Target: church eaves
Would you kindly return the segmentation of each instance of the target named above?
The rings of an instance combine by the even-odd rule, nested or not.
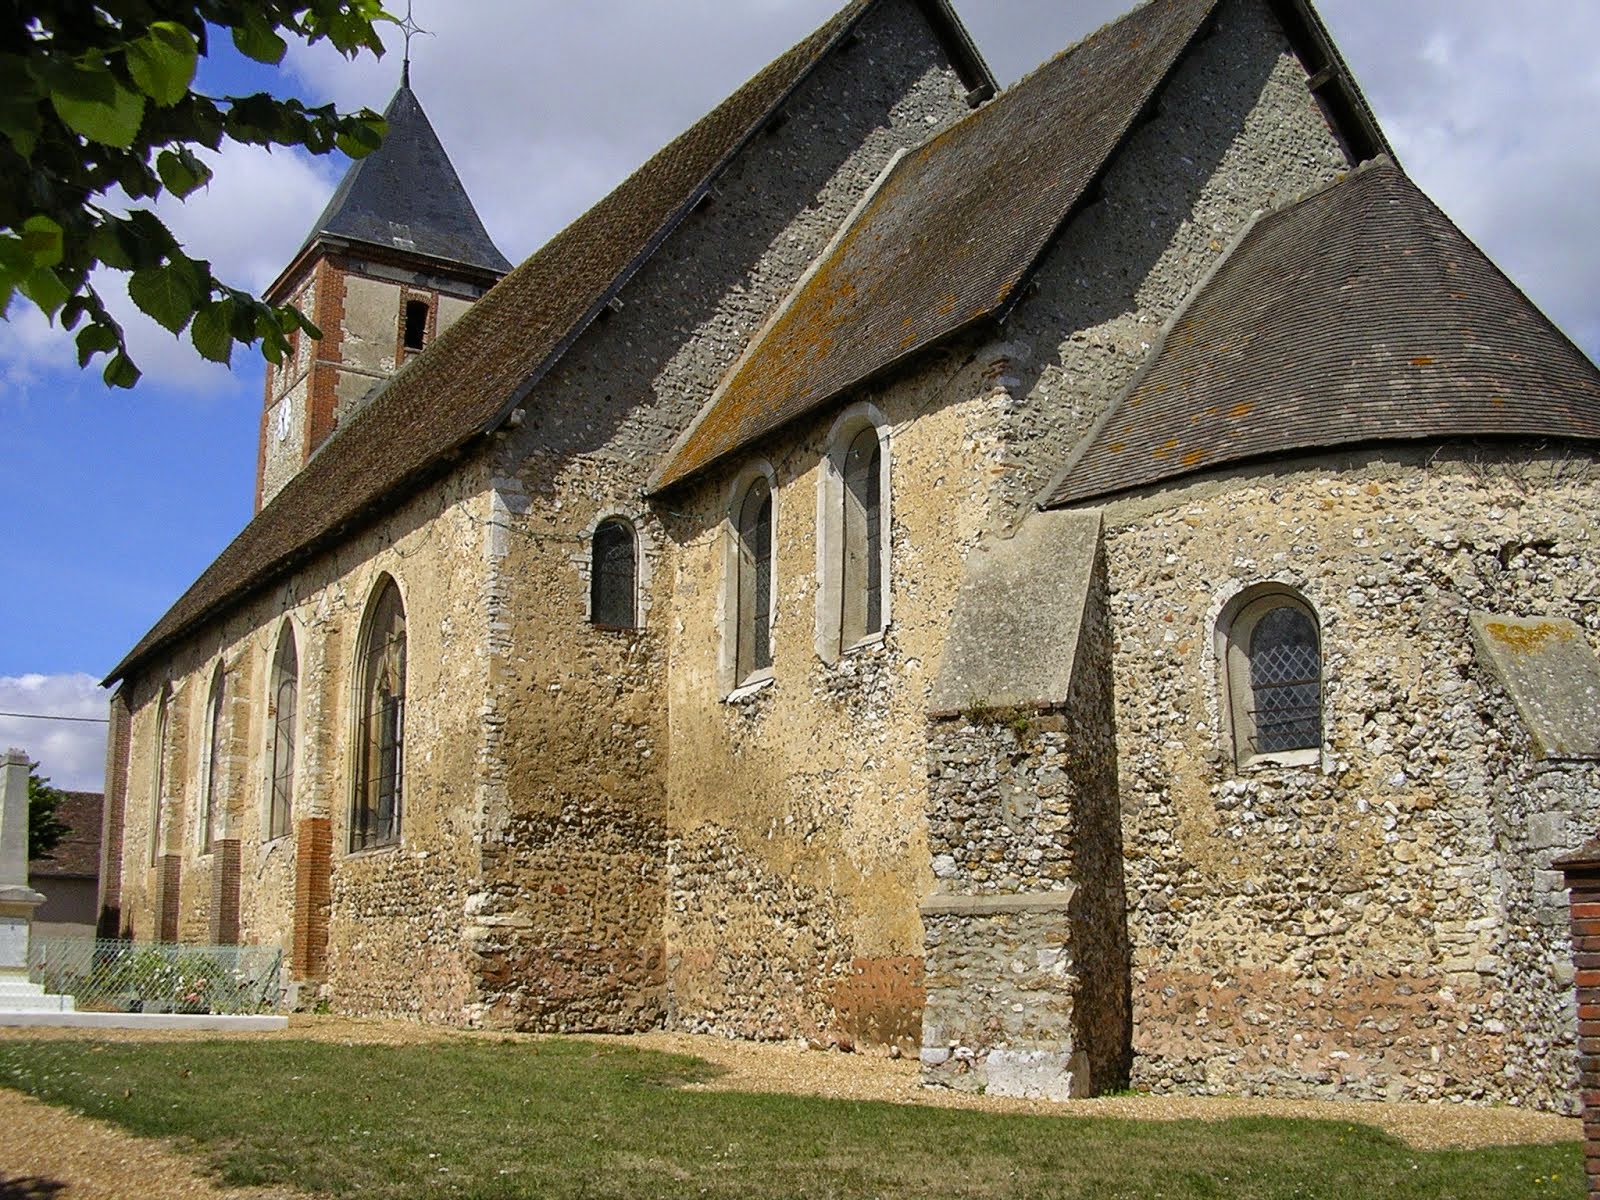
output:
[[[1227,465],[1337,447],[1446,438],[1600,439],[1600,372],[1390,159],[1379,157],[1344,179],[1255,221],[1175,318],[1142,371],[1046,492],[1045,507],[1080,503]]]
[[[445,263],[501,275],[511,270],[511,264],[493,243],[464,188],[442,144],[409,83],[403,82],[383,112],[389,128],[379,149],[352,164],[312,230],[301,252],[326,237],[431,257]]]
[[[406,368],[379,386],[368,401],[321,447],[311,464],[288,482],[107,676],[107,684],[130,676],[148,657],[368,522],[379,512],[450,469],[471,441],[499,427],[705,195],[744,145],[768,126],[790,96],[882,0],[852,0],[830,20],[774,61],[500,281]],[[949,52],[965,84],[979,97],[994,87],[993,77],[945,0],[917,0],[917,6]]]

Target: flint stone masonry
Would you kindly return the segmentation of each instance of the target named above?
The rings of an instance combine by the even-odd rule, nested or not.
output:
[[[1600,758],[1600,663],[1578,625],[1570,619],[1550,617],[1533,619],[1473,612],[1470,619],[1475,645],[1516,705],[1517,712],[1532,737],[1539,758]]]
[[[1098,550],[1099,514],[1076,514],[1076,521],[1045,523],[1056,551],[1068,546],[1083,558],[1041,555],[1062,578],[1062,597],[1045,605],[1043,616],[1059,618],[1067,671],[1054,675],[1055,698],[931,719],[928,739],[929,835],[936,890],[922,901],[927,995],[921,1053],[925,1082],[995,1094],[1065,1099],[1121,1087],[1127,1080],[1129,1044],[1128,949],[1118,813],[1104,558]],[[1014,564],[1003,554],[978,563],[963,598],[985,596],[986,606],[969,611],[968,620],[981,620],[983,612],[1003,627],[1023,622],[1040,607],[1039,585],[998,588]],[[1042,637],[1056,637],[1054,621],[1044,621]]]
[[[496,619],[489,720],[494,723],[485,814],[482,916],[531,922],[470,928],[484,980],[472,1021],[532,1029],[592,1028],[622,1031],[656,1023],[758,1036],[913,1042],[921,999],[913,889],[874,862],[908,837],[904,813],[882,820],[885,798],[863,789],[859,753],[793,789],[753,780],[733,819],[699,823],[695,793],[718,772],[703,706],[771,741],[775,760],[804,752],[804,733],[763,720],[764,701],[727,713],[713,682],[679,706],[668,698],[668,668],[698,677],[688,659],[716,646],[716,625],[682,613],[696,587],[681,575],[681,559],[718,549],[680,517],[696,505],[647,506],[641,497],[649,474],[771,311],[827,243],[891,156],[968,113],[963,86],[917,3],[890,0],[871,9],[848,47],[826,57],[784,104],[783,119],[755,136],[716,179],[711,200],[686,218],[620,292],[620,306],[590,327],[542,382],[523,425],[500,446],[494,471],[505,531],[489,555]],[[600,631],[587,623],[589,538],[601,518],[624,516],[640,535],[643,626],[636,631]],[[814,816],[823,830],[848,810],[863,833],[862,861],[821,882],[769,865],[768,825]],[[841,672],[840,707],[866,708],[887,686],[870,653]],[[674,761],[698,778],[669,811]],[[905,896],[895,916],[880,920],[889,886]],[[822,869],[824,837],[802,855]]]
[[[1540,764],[1527,730],[1499,681],[1474,650],[1469,612],[1509,610],[1575,622],[1591,649],[1600,639],[1600,611],[1580,598],[1600,594],[1600,562],[1592,515],[1600,498],[1600,462],[1531,448],[1488,453],[1445,449],[1333,456],[1250,473],[1236,472],[1112,504],[1104,510],[1114,636],[1120,783],[1133,961],[1135,1085],[1158,1091],[1245,1092],[1434,1100],[1497,1100],[1567,1110],[1574,1081],[1574,1029],[1563,976],[1562,905],[1550,861],[1594,829],[1595,763]],[[1236,770],[1220,697],[1217,620],[1231,598],[1262,581],[1292,587],[1316,610],[1322,631],[1324,744],[1315,765]]]

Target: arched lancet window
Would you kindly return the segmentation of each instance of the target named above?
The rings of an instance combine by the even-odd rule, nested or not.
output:
[[[270,684],[271,754],[271,779],[266,826],[267,839],[286,836],[290,828],[295,761],[298,688],[298,655],[293,629],[286,621],[283,627],[274,661]]]
[[[357,742],[356,791],[352,814],[350,844],[355,851],[397,841],[400,837],[403,782],[404,715],[406,678],[406,620],[399,591],[393,580],[386,577],[370,606],[360,661],[360,724]]]
[[[155,865],[162,851],[164,798],[172,692],[169,684],[163,686],[157,702],[156,729],[154,748],[153,779],[150,825],[150,864]]]
[[[1226,656],[1227,694],[1234,736],[1236,761],[1241,766],[1255,760],[1314,756],[1322,746],[1321,649],[1316,613],[1299,596],[1277,589],[1246,598],[1226,625]]]
[[[218,789],[221,781],[226,747],[224,722],[226,698],[226,676],[224,665],[219,661],[213,675],[207,710],[207,763],[202,795],[201,818],[201,853],[211,853],[216,839],[222,811]]]
[[[770,484],[764,476],[758,476],[747,487],[737,507],[736,523],[737,543],[736,641],[736,682],[741,683],[772,666],[771,627],[773,588],[772,533],[773,517],[773,498]]]
[[[624,520],[612,518],[601,522],[594,532],[592,546],[590,620],[595,625],[614,628],[634,628],[637,623],[637,541],[633,528]]]
[[[842,552],[840,598],[840,650],[847,649],[865,638],[882,631],[882,564],[881,446],[875,429],[867,428],[856,434],[846,449],[841,473],[843,478],[843,504],[840,546]]]

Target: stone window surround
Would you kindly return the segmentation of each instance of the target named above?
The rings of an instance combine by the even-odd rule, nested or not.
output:
[[[813,649],[823,662],[832,665],[851,652],[881,642],[891,620],[891,541],[892,497],[891,493],[892,427],[884,413],[869,401],[858,401],[841,412],[830,429],[818,475],[816,539],[816,629]],[[847,646],[841,645],[844,514],[844,460],[853,439],[870,427],[878,437],[880,461],[879,493],[880,627]]]
[[[164,814],[164,792],[169,775],[168,748],[171,736],[171,717],[175,691],[170,681],[164,681],[157,694],[150,813],[148,836],[148,865],[155,868],[163,852]]]
[[[757,479],[765,478],[771,498],[770,542],[772,549],[768,612],[769,647],[775,648],[772,638],[775,632],[778,588],[777,564],[779,495],[775,470],[766,459],[758,459],[744,466],[734,477],[725,494],[723,529],[723,550],[724,584],[719,593],[719,622],[720,629],[718,668],[719,690],[727,702],[739,701],[771,684],[776,677],[772,666],[751,671],[745,678],[738,677],[740,561],[739,516],[746,494]]]
[[[598,632],[628,634],[642,631],[646,627],[650,605],[649,599],[656,548],[642,518],[620,507],[600,509],[585,528],[581,537],[582,550],[571,557],[579,573],[584,609],[583,620],[587,627]],[[594,538],[599,527],[609,521],[616,521],[627,525],[633,533],[635,545],[634,625],[626,627],[596,625],[593,620],[592,602],[593,554]]]
[[[1326,656],[1323,652],[1323,623],[1318,608],[1295,583],[1281,579],[1270,579],[1236,587],[1215,609],[1213,649],[1215,663],[1216,729],[1225,759],[1236,773],[1262,768],[1315,766],[1322,762],[1322,742],[1326,740]],[[1282,605],[1266,603],[1276,598],[1308,615],[1316,631],[1322,668],[1319,692],[1321,735],[1318,746],[1292,750],[1254,754],[1242,751],[1243,738],[1249,734],[1249,716],[1240,709],[1247,700],[1248,679],[1238,679],[1239,642],[1267,613]]]
[[[299,774],[303,759],[304,708],[299,695],[304,674],[301,651],[305,641],[301,631],[291,614],[285,614],[281,619],[276,636],[270,645],[264,674],[265,690],[263,745],[263,785],[258,806],[263,846],[291,838],[293,831],[294,798],[299,791]],[[277,717],[277,666],[285,636],[294,640],[296,660],[296,698],[293,734],[293,761],[291,765],[289,817],[284,833],[274,837],[271,831],[272,797],[274,782]]]
[[[403,813],[405,801],[404,781],[406,753],[405,731],[406,715],[403,709],[401,719],[401,813],[396,834],[391,840],[358,847],[353,844],[356,809],[363,780],[360,759],[364,749],[366,690],[366,644],[374,614],[386,584],[392,584],[399,596],[400,608],[406,620],[406,633],[409,644],[411,606],[400,578],[392,570],[380,569],[375,572],[367,587],[356,636],[346,662],[350,701],[347,714],[348,740],[350,769],[346,773],[345,829],[341,844],[344,858],[362,858],[396,853],[404,849],[406,829]],[[404,695],[409,696],[410,655],[408,643],[407,664]]]
[[[226,837],[226,789],[220,786],[226,766],[216,744],[219,737],[226,743],[228,673],[224,658],[219,655],[209,675],[210,683],[203,712],[200,803],[196,828],[197,852],[203,857],[211,855],[217,842]],[[220,823],[215,807],[220,799],[223,804]],[[213,830],[213,824],[223,826]]]

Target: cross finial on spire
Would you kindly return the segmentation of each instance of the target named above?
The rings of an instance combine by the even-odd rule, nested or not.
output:
[[[419,35],[432,36],[431,32],[424,29],[415,22],[412,11],[412,0],[407,0],[407,10],[404,18],[397,23],[405,38],[401,84],[409,88],[410,48],[412,38]]]

